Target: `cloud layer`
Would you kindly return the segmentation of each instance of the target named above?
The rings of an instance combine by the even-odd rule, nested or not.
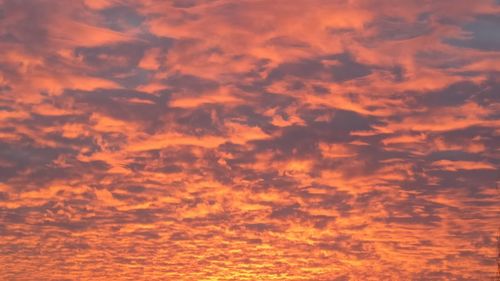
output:
[[[495,275],[500,208],[498,181],[500,118],[500,6],[498,1],[285,0],[143,0],[0,0],[0,280],[304,280],[330,281],[365,280],[488,280]]]

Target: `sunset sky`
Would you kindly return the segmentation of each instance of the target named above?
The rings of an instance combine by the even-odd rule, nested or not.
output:
[[[214,281],[218,280],[315,281],[495,280],[497,272],[497,240],[500,224],[500,1],[494,0],[0,0],[0,281],[133,280]]]

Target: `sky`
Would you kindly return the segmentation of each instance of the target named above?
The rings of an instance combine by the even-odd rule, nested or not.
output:
[[[500,131],[500,1],[484,0],[95,0],[0,0],[0,280],[174,280],[187,281],[242,280],[317,281],[398,280],[494,280],[497,270],[497,241],[500,229],[499,151]]]

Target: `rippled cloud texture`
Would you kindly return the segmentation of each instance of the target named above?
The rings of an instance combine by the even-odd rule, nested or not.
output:
[[[496,247],[500,213],[498,181],[500,118],[500,2],[487,0],[403,0],[136,0],[0,0],[0,280],[305,280],[318,281],[377,280],[493,280],[496,270]]]

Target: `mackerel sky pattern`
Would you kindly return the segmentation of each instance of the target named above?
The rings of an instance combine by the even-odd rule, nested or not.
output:
[[[0,280],[168,280],[191,281],[228,280],[303,281],[438,280],[475,281],[494,280],[497,273],[497,240],[500,224],[499,160],[500,128],[500,1],[481,0],[0,0]]]

